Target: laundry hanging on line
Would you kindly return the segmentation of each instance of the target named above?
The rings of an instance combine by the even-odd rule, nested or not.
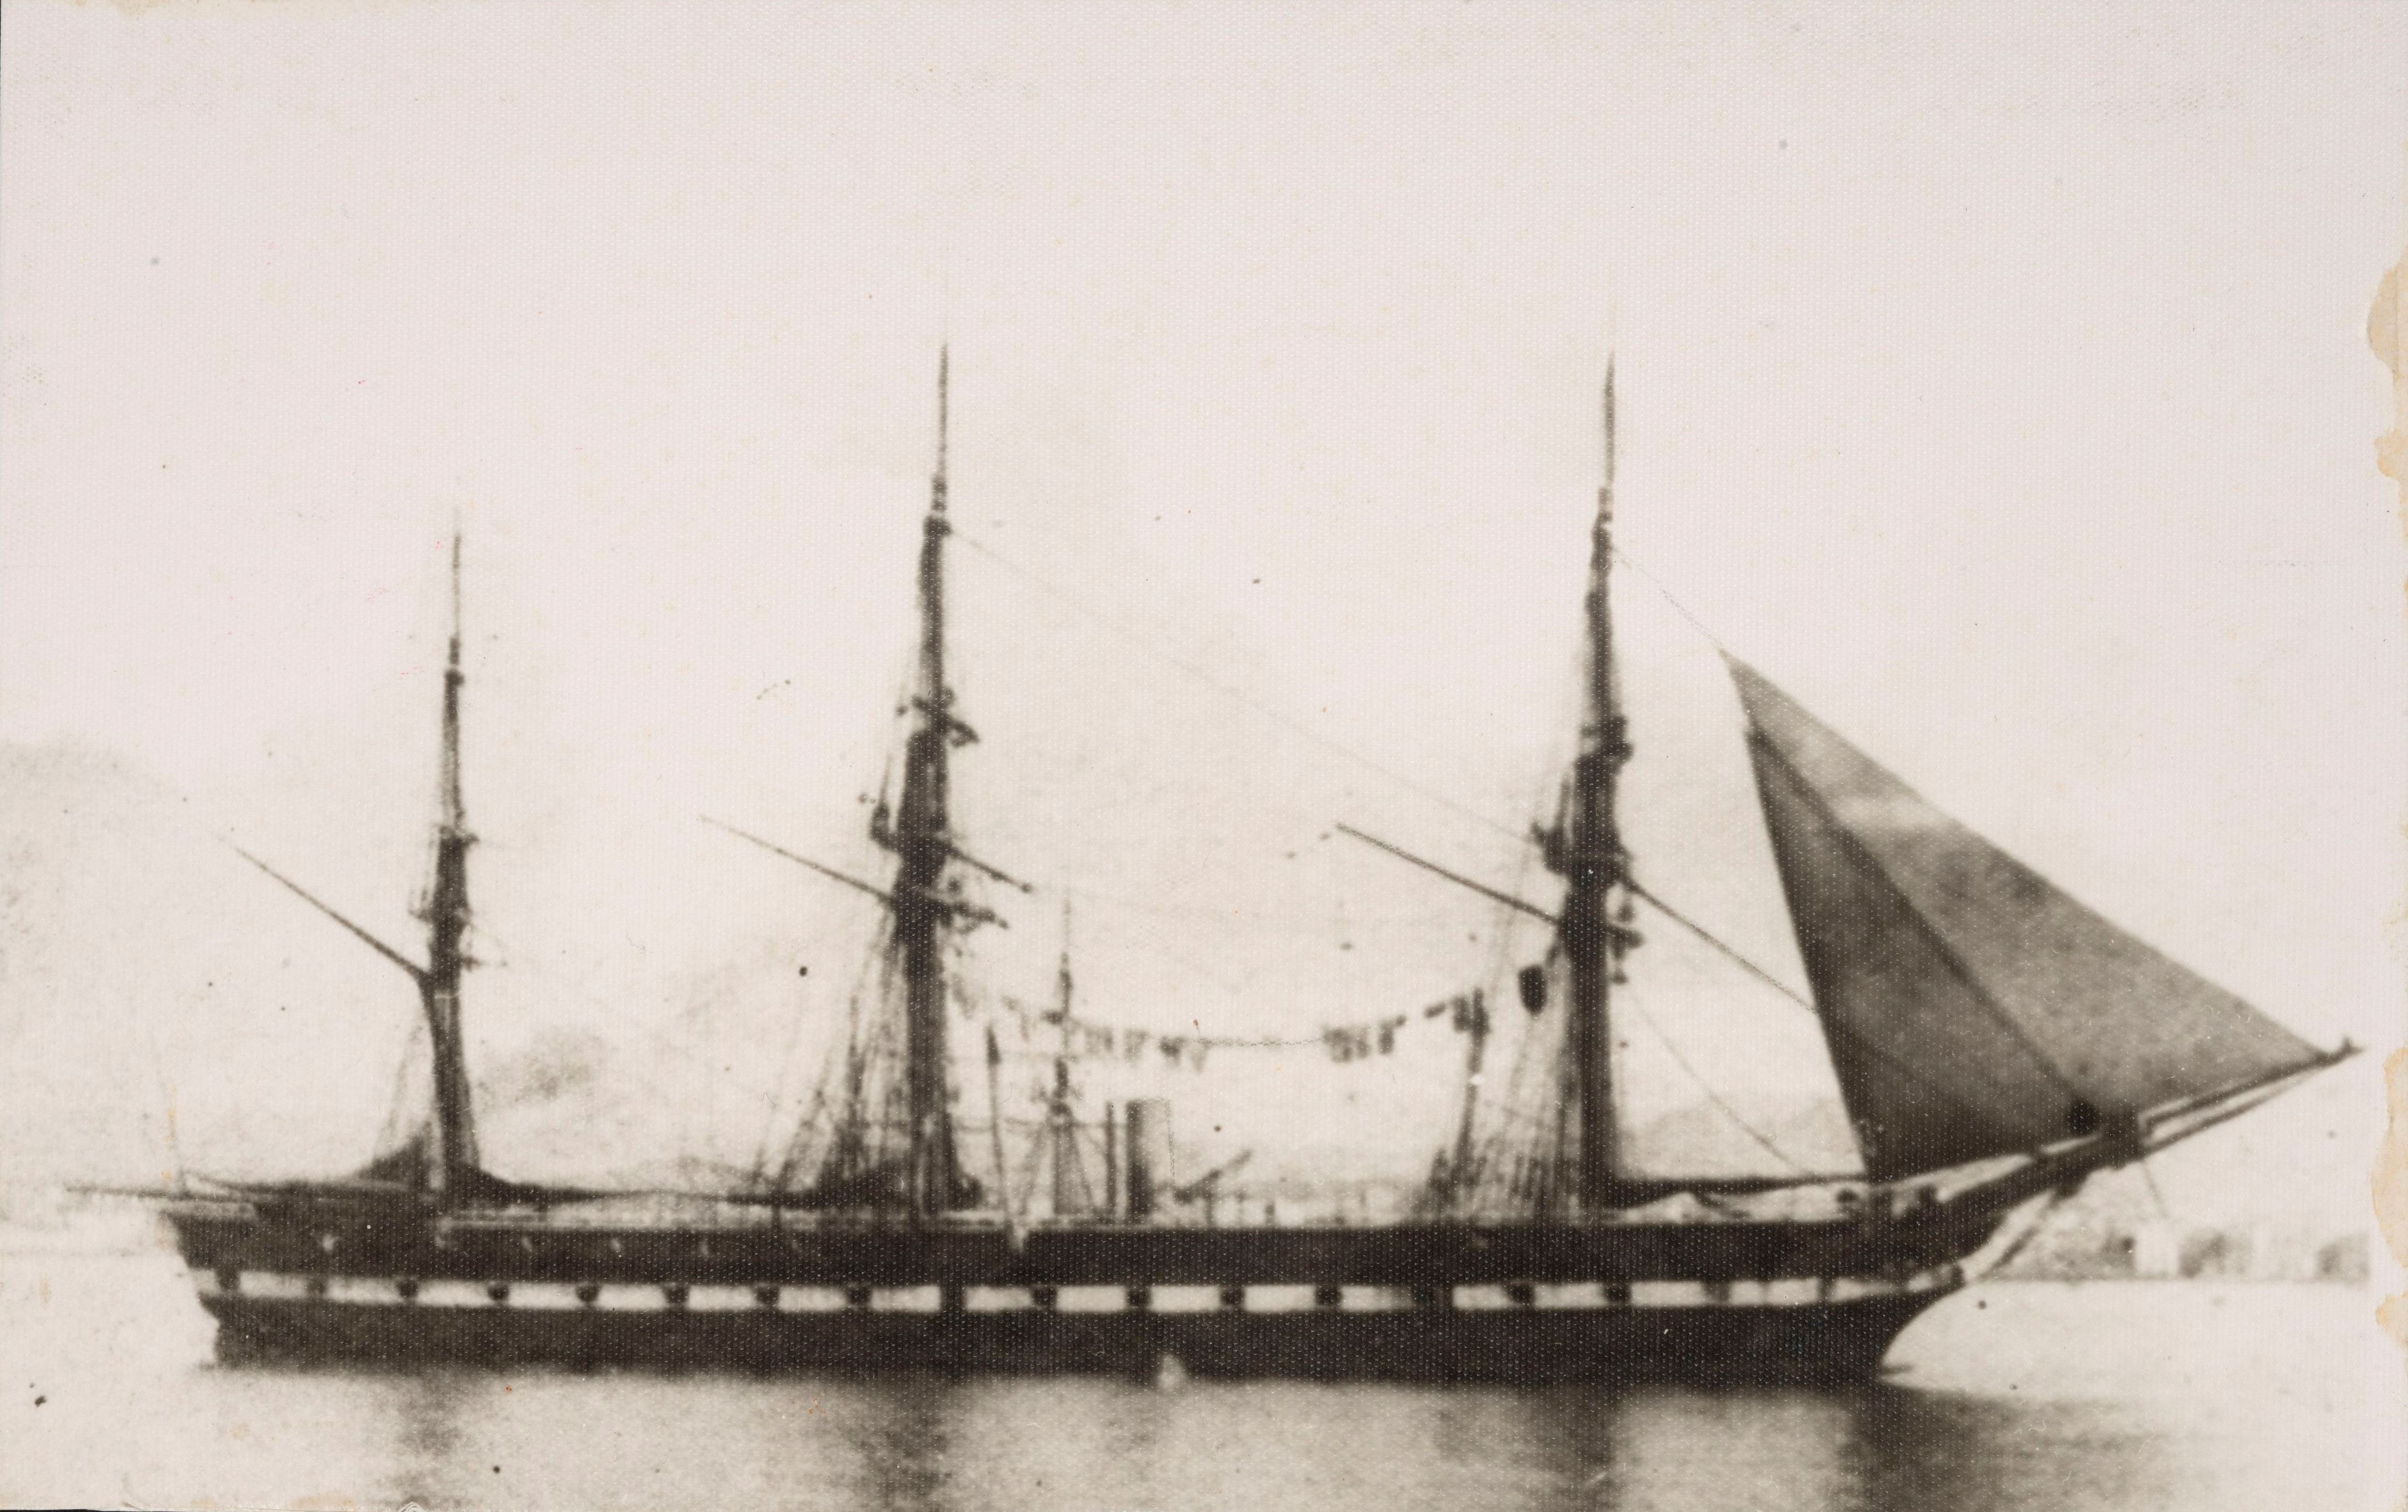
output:
[[[1037,1008],[1007,997],[1001,1004],[1018,1020],[1022,1040],[1030,1041],[1045,1031],[1063,1036],[1065,1052],[1078,1059],[1119,1061],[1131,1066],[1143,1063],[1152,1050],[1166,1069],[1203,1071],[1211,1050],[1287,1049],[1320,1047],[1339,1064],[1394,1053],[1399,1034],[1415,1023],[1444,1019],[1455,1033],[1485,1034],[1488,1025],[1484,990],[1477,989],[1431,1004],[1418,1012],[1326,1027],[1311,1037],[1240,1037],[1197,1034],[1176,1034],[1099,1023],[1066,1014],[1059,1008]]]

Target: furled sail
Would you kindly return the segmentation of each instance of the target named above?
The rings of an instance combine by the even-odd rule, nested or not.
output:
[[[2122,932],[1928,803],[1824,725],[1753,669],[1732,660],[1730,667],[1747,713],[1757,785],[1798,940],[1869,1174],[1883,1180],[2011,1152],[2093,1131],[2105,1120],[2248,1084],[2324,1061],[2323,1054],[2250,1006]]]

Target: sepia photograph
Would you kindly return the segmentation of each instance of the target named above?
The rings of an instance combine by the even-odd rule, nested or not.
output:
[[[2398,1512],[2408,1482],[2408,7],[2333,5],[707,4],[661,0],[15,0],[0,32],[0,1506],[519,1512],[699,1508],[1712,1512]]]

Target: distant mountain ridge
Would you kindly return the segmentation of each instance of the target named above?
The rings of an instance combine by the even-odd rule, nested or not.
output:
[[[358,1164],[389,1118],[404,1058],[417,1053],[414,996],[396,973],[262,877],[197,822],[171,787],[116,754],[70,744],[0,744],[0,1072],[11,1092],[0,1101],[0,1190],[68,1181],[153,1183],[168,1178],[178,1159],[217,1175],[278,1176],[328,1173]],[[675,1144],[657,1125],[673,1116],[624,1082],[623,1051],[592,1032],[542,1025],[480,1068],[477,1079],[493,1140],[505,1154],[531,1153],[547,1165],[573,1165],[614,1142]]]

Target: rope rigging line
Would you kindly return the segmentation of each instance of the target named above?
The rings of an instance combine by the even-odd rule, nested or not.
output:
[[[1987,1124],[1993,1117],[1961,1093],[1936,1082],[1926,1073],[1837,1018],[1824,1015],[1814,1005],[1682,913],[1633,882],[1631,892],[1779,992],[1785,999],[1815,1014],[1828,1036],[1837,1036],[1875,1058],[1950,1105]],[[2074,1091],[2063,1073],[1971,976],[1911,902],[1907,910],[1969,987],[1986,1012],[2031,1054],[2043,1072],[2068,1092]],[[1615,558],[1632,569],[1682,618],[1726,657],[1736,657],[1727,644],[1651,570],[1617,544],[1611,548]],[[1800,786],[1818,808],[1828,810],[1819,794],[1800,778]],[[1858,849],[1857,842],[1836,820],[1832,820],[1852,852]],[[1885,871],[1872,864],[1871,873],[1895,891]]]
[[[390,1151],[404,1138],[404,1124],[408,1115],[405,1105],[411,1091],[411,1073],[420,1044],[425,1039],[427,1033],[424,1017],[419,1016],[413,1019],[398,1063],[386,1114],[377,1137],[377,1152],[380,1156]]]
[[[1987,1121],[1989,1115],[1958,1093],[1933,1081],[1929,1077],[1838,1019],[1823,1015],[1816,1006],[1710,932],[1632,880],[1631,892],[1780,993],[1784,998],[1815,1015],[1828,1034],[1842,1036],[1959,1109]],[[1617,543],[1609,547],[1613,556],[1639,575],[1677,614],[1726,657],[1736,655],[1723,638],[1646,566]],[[1977,999],[2031,1052],[2053,1080],[2071,1090],[2053,1062],[2029,1042],[2020,1025],[2004,1017],[1985,990],[1968,979]],[[1928,932],[1930,926],[1910,904],[1910,911]],[[1800,784],[1822,807],[1811,785]],[[1953,950],[1944,952],[1962,974]],[[1875,874],[1886,881],[1886,874],[1874,867]]]
[[[1629,1005],[1641,1020],[1647,1024],[1664,1048],[1704,1094],[1710,1103],[1761,1148],[1795,1171],[1806,1174],[1810,1168],[1785,1152],[1739,1113],[1690,1063],[1660,1023],[1643,1007],[1634,1002]]]
[[[1530,835],[1399,773],[1225,682],[1189,662],[1158,649],[1142,635],[964,532],[955,531],[954,537],[1028,585],[1182,673],[1294,733],[1526,848],[1531,844]],[[1631,891],[1791,1000],[1812,1010],[1813,1005],[1737,951],[1634,882]],[[1669,606],[1721,652],[1730,650],[1726,642],[1656,576],[1618,543],[1610,546],[1612,556],[1640,575]],[[1130,907],[1142,906],[1111,894],[1079,890],[1082,896]],[[1217,910],[1197,910],[1198,916],[1212,916]]]
[[[1316,730],[1301,720],[1230,685],[1193,663],[1153,644],[1147,637],[1007,557],[975,536],[956,529],[953,537],[1038,592],[1202,685],[1307,741],[1356,764],[1461,817],[1526,844],[1528,838],[1521,832]]]
[[[1779,992],[1785,1000],[1813,1015],[1827,1034],[1840,1036],[1962,1111],[1985,1120],[1989,1115],[1960,1094],[1940,1084],[1885,1048],[1865,1037],[1842,1020],[1826,1015],[1813,1004],[1716,936],[1650,892],[1631,883],[1631,893]]]
[[[755,1175],[765,1175],[768,1171],[771,1141],[777,1130],[785,1126],[789,1109],[795,1100],[790,1086],[803,1033],[805,1015],[799,1011],[791,1014],[786,1044],[781,1055],[775,1092],[754,1157]],[[864,956],[846,998],[846,1045],[848,1048],[858,1034],[861,998],[882,957],[886,924],[882,920],[871,952]],[[810,1101],[792,1127],[797,1132],[788,1140],[789,1145],[816,1123],[827,1103],[830,1083],[845,1056],[834,1052],[824,1059],[810,1087]]]
[[[1813,1003],[1733,947],[1661,899],[1634,880],[1625,877],[1625,884],[1635,898],[1648,905],[1775,991],[1791,1003],[1819,1016]]]
[[[1561,1080],[1561,1060],[1567,1040],[1563,1015],[1548,1014],[1532,1019],[1518,1041],[1501,1092],[1485,1113],[1486,1129],[1478,1137],[1462,1204],[1475,1210],[1493,1201],[1512,1211],[1526,1195],[1521,1175],[1530,1164],[1555,1159],[1561,1151],[1548,1151],[1561,1133],[1560,1108],[1556,1105]]]
[[[1734,654],[1725,641],[1701,619],[1672,592],[1667,585],[1616,541],[1608,546],[1611,556],[1629,567],[1648,583],[1668,605],[1713,645],[1717,651],[1728,655]]]
[[[1320,932],[1325,926],[1323,921],[1304,918],[1293,910],[1280,911],[1215,906],[1189,906],[1155,904],[1113,892],[1056,881],[1050,883],[1050,890],[1080,900],[1155,917],[1213,920],[1232,924],[1279,925],[1297,933]],[[1364,929],[1426,929],[1446,923],[1448,916],[1440,910],[1427,909],[1407,914],[1381,915],[1348,915],[1348,924]],[[1038,886],[1048,889],[1048,881],[1039,877]]]
[[[1154,639],[964,531],[953,537],[1018,582],[1210,691],[1291,735],[1470,822],[1514,840],[1526,862],[1533,837],[1352,747],[1157,644]],[[1396,1030],[1441,1013],[1446,1006],[1298,1035],[1246,1036],[1161,1032],[1099,1022],[1054,1009],[1038,1009],[999,993],[993,1004],[1018,1019],[1024,1039],[1035,1028],[1083,1036],[1073,1054],[1139,1063],[1154,1049],[1174,1066],[1202,1068],[1204,1052],[1213,1049],[1329,1049],[1340,1062],[1392,1048]],[[1484,1192],[1502,1166],[1561,1163],[1562,1149],[1547,1154],[1544,1113],[1530,1105],[1547,1098],[1550,1064],[1564,1053],[1560,1035],[1544,1033],[1524,1037],[1502,1095],[1483,1111],[1491,1132],[1479,1144],[1470,1182]],[[1824,1016],[1812,1000],[1700,923],[1627,877],[1629,892],[1794,1006],[1813,1015],[1823,1029],[1891,1063],[1960,1108],[1979,1113],[1961,1095],[1941,1087],[1841,1022]],[[1634,1000],[1628,1005],[1710,1104],[1761,1149],[1791,1170],[1808,1169],[1740,1113],[1694,1065],[1654,1015]],[[1251,910],[1174,907],[1062,882],[1060,891],[1142,913],[1230,920],[1254,916]],[[1632,569],[1676,613],[1720,652],[1729,647],[1654,573],[1617,545],[1612,555]],[[1509,928],[1495,942],[1500,954],[1511,953]],[[1554,1143],[1560,1146],[1566,1134],[1557,1107]],[[881,1088],[892,1103],[896,1087]],[[816,1105],[806,1125],[820,1116]]]

